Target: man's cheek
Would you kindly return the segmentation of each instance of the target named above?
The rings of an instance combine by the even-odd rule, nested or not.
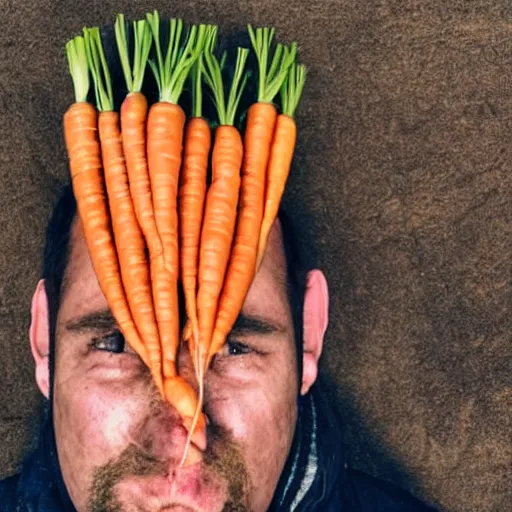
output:
[[[240,444],[246,466],[249,472],[254,488],[254,494],[253,498],[254,510],[263,510],[271,498],[288,454],[291,444],[296,415],[295,401],[288,403],[287,393],[279,393],[277,389],[268,390],[261,385],[249,386],[224,393],[219,391],[208,405],[208,411],[211,420],[231,433],[235,441]]]
[[[141,414],[139,405],[140,401],[135,399],[132,394],[121,390],[116,386],[111,387],[99,386],[90,383],[86,386],[80,387],[73,393],[56,394],[56,406],[55,410],[60,426],[61,433],[67,441],[66,445],[72,450],[76,450],[76,455],[99,463],[119,453],[127,444],[131,426]]]
[[[290,404],[278,397],[275,391],[267,390],[260,384],[226,392],[220,392],[211,397],[207,404],[207,413],[212,421],[230,432],[234,439],[250,450],[255,447],[255,453],[264,456],[266,452],[275,453],[274,449],[282,449],[287,442],[282,438],[287,438],[293,424],[292,411]]]

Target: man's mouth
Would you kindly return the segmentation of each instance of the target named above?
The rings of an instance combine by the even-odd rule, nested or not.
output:
[[[213,426],[203,462],[189,466],[181,467],[150,457],[134,444],[129,445],[118,458],[95,470],[88,512],[112,511],[119,512],[137,510],[152,512],[167,510],[187,510],[197,512],[243,511],[248,510],[247,503],[250,489],[249,478],[239,446],[221,429]]]
[[[196,512],[205,511],[221,511],[228,500],[227,491],[229,486],[221,477],[200,466],[179,469],[167,477],[129,477],[116,484],[114,491],[120,502],[144,511],[178,510],[180,508]]]

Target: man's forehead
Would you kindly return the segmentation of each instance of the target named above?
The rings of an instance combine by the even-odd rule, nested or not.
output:
[[[281,223],[277,219],[270,232],[267,247],[260,271],[265,271],[273,274],[276,280],[285,284],[287,272],[286,269],[286,261]]]
[[[99,289],[96,276],[91,261],[87,245],[85,239],[81,223],[76,216],[71,227],[68,251],[68,258],[63,278],[61,294],[61,301],[64,301],[68,293],[76,294],[80,292],[83,300],[87,300],[87,297],[82,295],[88,291],[95,293],[95,288]]]
[[[85,283],[98,283],[93,269],[81,222],[75,217],[71,230],[69,253],[69,257],[63,281],[63,294],[72,289],[78,287],[83,289]],[[260,270],[257,276],[258,280],[272,281],[281,288],[286,288],[286,261],[281,224],[277,218],[270,232],[267,246]]]

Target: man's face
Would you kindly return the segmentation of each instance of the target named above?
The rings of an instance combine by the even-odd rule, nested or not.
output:
[[[54,420],[59,460],[64,479],[72,500],[79,511],[158,511],[162,510],[199,511],[241,510],[262,511],[267,510],[290,449],[296,421],[297,371],[292,319],[285,283],[286,266],[279,224],[274,225],[263,264],[248,293],[239,321],[233,330],[228,344],[214,360],[205,380],[205,411],[208,418],[208,447],[202,463],[179,468],[187,434],[176,412],[160,399],[147,368],[129,346],[124,347],[97,281],[79,222],[74,224],[65,286],[57,321],[56,341],[57,345],[54,396]],[[191,361],[184,347],[180,352],[179,361],[182,374],[192,376]]]

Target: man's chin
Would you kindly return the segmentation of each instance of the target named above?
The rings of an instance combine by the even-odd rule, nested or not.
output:
[[[182,468],[169,477],[128,477],[117,483],[113,493],[120,509],[124,512],[140,511],[149,512],[171,511],[196,512],[219,512],[223,510],[227,497],[227,484],[216,475],[204,474],[199,467],[196,468]]]

